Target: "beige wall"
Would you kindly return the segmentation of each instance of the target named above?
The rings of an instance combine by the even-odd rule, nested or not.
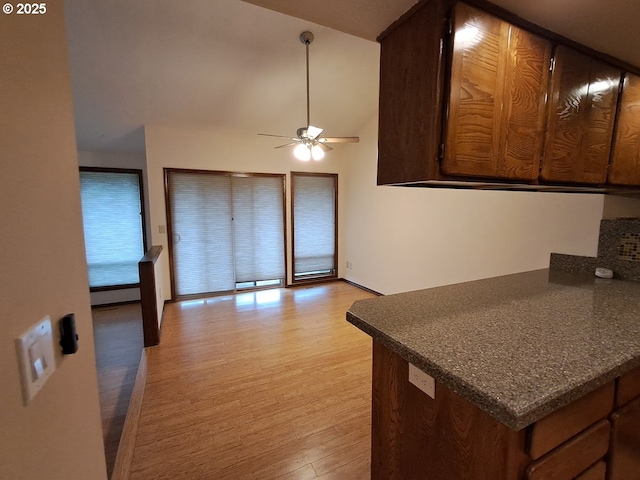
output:
[[[560,194],[537,192],[503,192],[376,186],[377,118],[373,118],[359,133],[363,146],[342,160],[347,166],[344,201],[346,205],[344,224],[345,245],[341,254],[342,262],[350,261],[353,267],[345,271],[344,278],[386,294],[447,284],[548,267],[550,252],[583,255],[596,255],[599,225],[603,210],[603,195]]]
[[[1,152],[0,197],[1,251],[0,288],[3,297],[0,306],[0,407],[0,478],[37,480],[106,479],[99,406],[91,316],[81,222],[78,171],[62,2],[47,2],[47,15],[37,16],[0,15],[0,138]],[[59,348],[55,348],[57,369],[29,405],[23,406],[14,339],[48,313],[56,326],[59,319],[69,312],[75,313],[80,342],[78,354],[62,357]],[[60,340],[55,327],[54,340]]]

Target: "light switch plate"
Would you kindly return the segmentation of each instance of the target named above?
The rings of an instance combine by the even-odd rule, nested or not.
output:
[[[435,400],[435,379],[422,371],[415,366],[409,362],[409,382],[413,384],[421,390]]]
[[[46,316],[38,323],[23,333],[20,337],[15,340],[20,368],[24,406],[28,405],[33,398],[42,387],[51,375],[55,369],[55,360],[53,346],[53,338],[51,321],[49,316]]]

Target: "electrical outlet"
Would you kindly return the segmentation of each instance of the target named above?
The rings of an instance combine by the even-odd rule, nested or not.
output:
[[[435,379],[422,371],[415,366],[409,362],[409,382],[413,384],[421,390],[435,400]]]

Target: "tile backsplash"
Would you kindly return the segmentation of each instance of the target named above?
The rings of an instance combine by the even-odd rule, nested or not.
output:
[[[617,219],[601,221],[597,257],[586,257],[553,253],[551,255],[550,268],[581,272],[595,272],[595,268],[600,267],[611,269],[614,273],[614,278],[636,281],[640,281],[640,218],[619,218]]]
[[[640,262],[640,234],[630,233],[624,233],[619,241],[618,252],[618,258],[622,260],[630,261],[635,262]]]

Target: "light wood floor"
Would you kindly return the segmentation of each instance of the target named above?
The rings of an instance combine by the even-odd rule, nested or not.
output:
[[[108,476],[111,476],[126,415],[143,347],[142,317],[140,303],[93,308],[92,312],[94,331],[94,339],[103,431]]]
[[[374,296],[343,281],[306,288],[275,289],[166,305],[160,346],[149,348],[148,374],[130,480],[173,479],[346,479],[370,479],[371,338],[345,321],[345,313],[353,301]]]

